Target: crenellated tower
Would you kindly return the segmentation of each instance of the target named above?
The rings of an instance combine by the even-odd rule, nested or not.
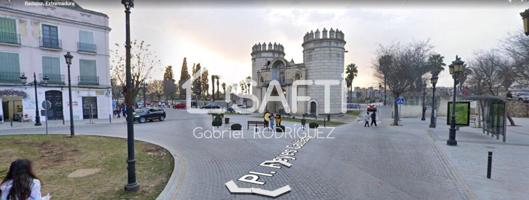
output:
[[[278,43],[274,43],[268,42],[270,43],[260,43],[253,45],[251,54],[252,60],[252,79],[258,83],[259,83],[258,71],[260,71],[269,67],[268,65],[274,60],[279,58],[284,59],[285,54],[283,45]],[[261,97],[260,91],[254,86],[252,89],[254,95]]]
[[[344,39],[344,34],[341,30],[331,28],[330,30],[325,28],[321,30],[317,29],[306,33],[303,39],[303,58],[304,64],[307,70],[307,80],[341,80],[344,69],[344,55],[345,51],[344,47],[346,43]],[[317,114],[324,114],[324,90],[323,86],[308,87],[307,94],[313,99],[311,103],[316,104]],[[341,88],[338,86],[331,86],[331,95],[330,110],[331,113],[340,113],[342,104],[341,99],[336,99],[337,96],[341,96]],[[311,111],[311,106],[310,102],[307,109]]]

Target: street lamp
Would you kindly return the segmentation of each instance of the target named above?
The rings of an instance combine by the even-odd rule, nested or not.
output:
[[[136,180],[135,158],[134,143],[133,105],[132,86],[132,81],[131,68],[130,64],[131,60],[130,49],[131,49],[130,34],[130,9],[134,7],[133,0],[123,0],[121,1],[125,8],[126,19],[126,39],[125,43],[126,53],[125,65],[126,85],[125,98],[127,114],[127,144],[128,158],[127,163],[128,177],[128,181],[124,189],[127,191],[134,192],[139,190],[139,185]]]
[[[435,102],[435,94],[436,86],[438,79],[438,73],[433,73],[431,78],[432,88],[432,105],[431,114],[430,123],[429,127],[431,128],[435,128],[436,126],[436,122],[435,107],[436,103]]]
[[[33,78],[34,78],[33,82],[35,95],[35,126],[41,126],[40,116],[39,111],[38,103],[37,82],[36,73],[33,73]],[[21,77],[19,77],[23,84],[25,84],[27,79],[27,78],[23,73]],[[43,79],[44,83],[47,82],[48,78],[46,75]]]
[[[72,138],[75,134],[74,130],[73,111],[72,91],[71,88],[71,74],[70,70],[72,62],[73,56],[69,53],[71,52],[68,52],[64,55],[67,66],[68,83],[69,101],[69,106],[70,124],[70,135]]]
[[[462,61],[460,57],[456,56],[456,60],[452,62],[453,63],[449,65],[449,71],[454,81],[453,92],[452,107],[450,117],[451,115],[450,124],[449,134],[449,138],[447,141],[447,145],[453,146],[457,145],[456,136],[456,122],[455,118],[456,98],[456,89],[458,82],[459,78],[462,74],[464,71],[465,66],[463,61]]]
[[[529,9],[526,9],[524,12],[520,13],[521,16],[523,20],[524,31],[525,35],[528,35],[529,37]]]

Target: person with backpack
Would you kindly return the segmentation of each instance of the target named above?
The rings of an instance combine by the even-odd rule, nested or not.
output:
[[[43,197],[41,195],[41,182],[36,176],[33,171],[32,162],[26,159],[18,159],[11,163],[7,174],[3,180],[0,185],[0,200],[50,200],[51,196],[49,194]]]

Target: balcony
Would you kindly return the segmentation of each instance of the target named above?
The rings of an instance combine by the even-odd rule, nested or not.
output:
[[[97,47],[96,44],[88,43],[78,42],[77,44],[78,48],[78,52],[83,53],[94,53],[94,55],[97,51]]]
[[[21,44],[20,41],[20,35],[16,33],[6,32],[0,32],[0,43],[4,44],[13,45],[19,46]]]
[[[99,85],[99,77],[97,76],[79,76],[79,81],[78,85]]]
[[[46,76],[48,77],[47,84],[58,84],[63,85],[65,83],[64,80],[64,75],[60,74],[50,74],[47,73],[43,74],[39,74],[40,80],[42,82],[44,82],[44,77]]]
[[[21,83],[20,77],[22,74],[18,72],[1,72],[0,70],[0,83]]]
[[[49,50],[61,50],[62,48],[62,41],[56,38],[41,38],[43,37],[39,38],[40,44],[40,48],[46,49]]]

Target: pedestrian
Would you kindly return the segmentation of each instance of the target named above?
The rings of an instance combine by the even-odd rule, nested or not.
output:
[[[363,119],[364,117],[364,127],[369,127],[370,125],[369,126],[370,114],[368,110],[367,112],[364,116]]]
[[[24,159],[18,159],[11,163],[7,174],[3,180],[0,185],[0,200],[48,200],[52,197],[49,194],[43,197],[41,195],[41,183],[39,179],[34,174],[31,161]]]
[[[374,123],[375,127],[377,126],[376,119],[376,111],[373,111],[371,114],[371,125],[372,127]]]
[[[122,114],[125,119],[127,116],[127,109],[125,105],[123,105],[122,108]]]
[[[275,118],[276,126],[281,126],[282,119],[280,114],[276,114]]]
[[[275,118],[274,113],[271,113],[270,116],[270,121],[269,125],[270,123],[269,127],[273,130],[274,130],[274,120]]]
[[[267,110],[264,115],[264,122],[265,126],[264,124],[265,127],[269,126],[270,116],[270,114]]]

